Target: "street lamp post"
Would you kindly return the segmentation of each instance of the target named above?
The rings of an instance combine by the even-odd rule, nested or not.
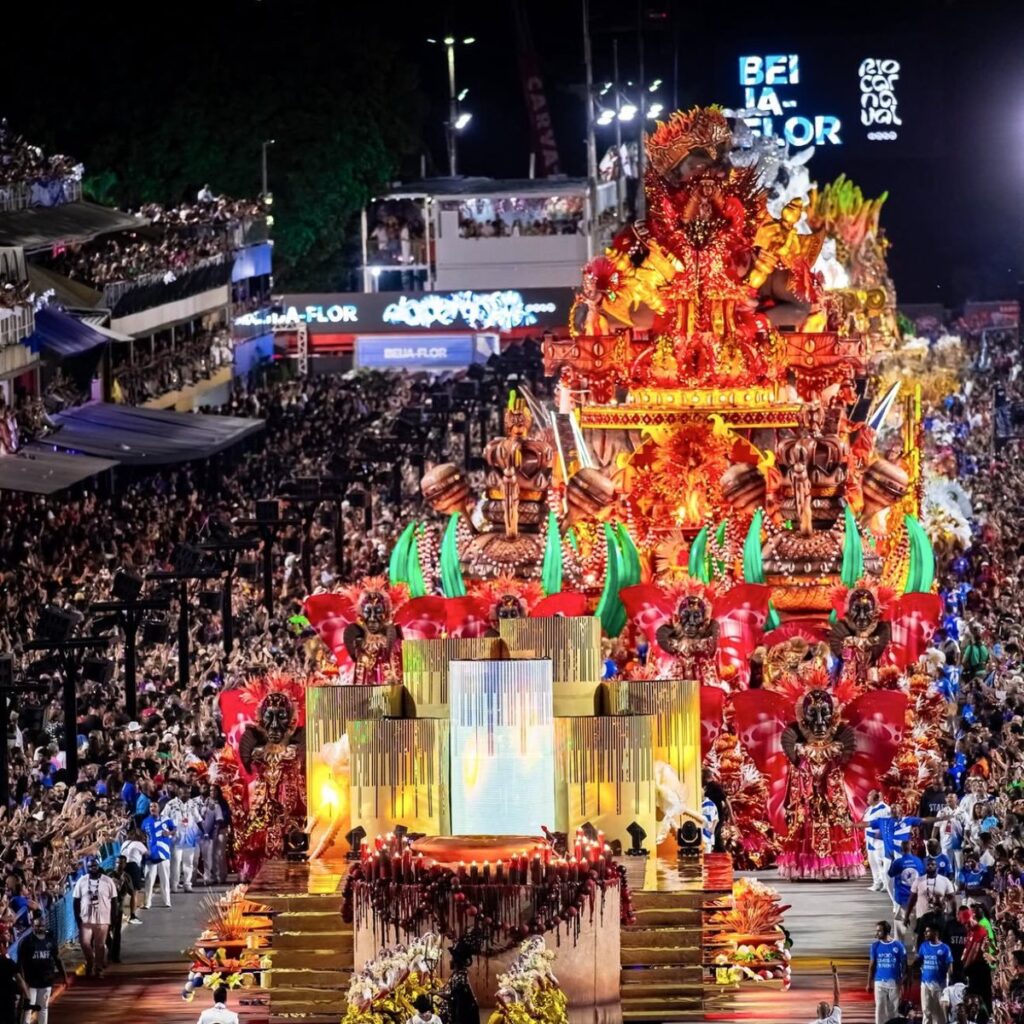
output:
[[[276,140],[272,139],[267,139],[262,142],[261,150],[262,160],[261,158],[262,186],[261,197],[265,200],[269,192],[268,183],[268,147],[274,144]]]
[[[455,57],[455,46],[460,45],[470,45],[475,42],[475,37],[467,37],[459,40],[449,34],[441,39],[428,38],[428,42],[434,44],[439,43],[445,47],[449,92],[449,113],[446,125],[449,171],[451,178],[457,175],[457,133],[465,128],[471,118],[470,113],[459,113],[459,101],[465,94],[465,90],[461,94],[456,91]]]
[[[583,38],[586,83],[587,121],[587,165],[590,226],[588,233],[588,259],[593,257],[596,250],[597,224],[597,158],[595,128],[593,67],[589,15],[589,0],[582,0]]]

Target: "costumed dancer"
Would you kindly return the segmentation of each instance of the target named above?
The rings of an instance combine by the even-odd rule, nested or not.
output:
[[[778,861],[780,876],[798,880],[850,879],[864,875],[862,850],[856,837],[854,820],[863,818],[868,794],[891,764],[902,735],[907,696],[896,691],[875,691],[863,694],[843,707],[832,693],[817,686],[803,694],[795,704],[780,693],[754,690],[732,695],[739,739],[769,783],[768,817],[783,846]]]

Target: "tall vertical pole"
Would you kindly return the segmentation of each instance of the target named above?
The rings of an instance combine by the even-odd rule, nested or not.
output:
[[[267,141],[263,141],[261,148],[262,152],[261,167],[261,179],[262,187],[261,196],[265,199],[268,193],[268,165],[267,150],[268,146]]]
[[[361,237],[362,271],[362,289],[364,293],[371,292],[370,283],[368,261],[368,223],[367,208],[364,206],[361,211],[360,223]]]
[[[9,809],[10,793],[10,784],[8,760],[8,741],[9,711],[6,687],[0,685],[0,805],[6,818]]]
[[[223,648],[225,655],[230,655],[233,650],[234,641],[233,634],[233,578],[235,563],[235,557],[233,553],[228,556],[230,560],[225,576],[221,598],[222,614]]]
[[[619,77],[618,46],[618,38],[613,36],[613,88],[615,92],[615,110],[616,114],[615,127],[616,155],[616,184],[617,216],[620,226],[624,218],[624,185],[622,151],[622,138],[621,121],[619,116],[621,109],[621,95]]]
[[[647,91],[644,61],[644,7],[643,0],[638,0],[637,9],[637,31],[639,86],[639,116],[637,169],[638,179],[636,201],[636,220],[643,219],[645,208],[644,173],[645,157],[645,143],[646,101]]]
[[[449,175],[455,178],[457,171],[456,140],[457,100],[455,80],[455,41],[446,42],[449,86],[449,118],[448,131],[449,153]]]
[[[125,611],[124,627],[125,631],[125,707],[126,713],[131,721],[135,721],[137,717],[136,645],[138,627],[139,623],[137,609],[130,607]]]
[[[598,217],[597,198],[597,164],[594,113],[594,96],[592,54],[589,19],[589,0],[582,0],[583,36],[586,88],[587,142],[587,156],[590,227],[588,234],[588,258],[593,257],[597,247],[597,221]]]
[[[263,590],[264,604],[268,614],[273,614],[274,606],[273,577],[273,530],[269,527],[263,527],[262,532],[263,547],[262,558]]]
[[[61,660],[64,674],[63,689],[66,777],[69,791],[73,791],[78,779],[77,732],[77,701],[76,694],[77,670],[75,659],[69,654]],[[6,728],[3,740],[6,745]]]
[[[179,584],[178,650],[178,676],[179,686],[183,692],[187,689],[189,678],[189,616],[188,593],[188,579],[180,579]]]

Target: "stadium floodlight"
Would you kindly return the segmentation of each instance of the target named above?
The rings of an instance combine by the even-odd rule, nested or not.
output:
[[[654,103],[648,108],[647,117],[652,119],[658,117],[664,108],[661,103]]]
[[[600,113],[596,119],[596,124],[600,126],[606,126],[612,122],[615,118],[615,111],[605,107]]]
[[[457,97],[459,102],[463,101],[469,93],[468,86],[460,90]]]
[[[463,130],[468,125],[472,118],[472,114],[463,110],[458,116],[453,127],[458,131]]]
[[[618,113],[618,118],[620,121],[627,122],[633,120],[639,110],[633,103],[627,103],[622,105]]]
[[[648,91],[652,93],[657,91],[657,90],[662,84],[662,79],[655,79],[648,87]]]
[[[470,45],[476,42],[475,37],[466,37],[461,40],[464,45]]]

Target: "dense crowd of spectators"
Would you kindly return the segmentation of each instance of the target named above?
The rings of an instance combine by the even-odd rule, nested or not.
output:
[[[929,471],[961,484],[970,495],[974,516],[968,545],[941,538],[936,546],[944,617],[930,659],[949,708],[940,779],[924,792],[915,814],[896,817],[882,801],[869,808],[868,850],[875,850],[893,902],[894,920],[878,922],[869,985],[874,982],[878,1020],[1012,1024],[1024,1023],[1024,587],[1024,551],[1019,520],[1024,494],[1024,454],[1012,431],[1013,416],[1000,418],[999,408],[1012,409],[1024,396],[1018,377],[1021,358],[1016,331],[965,332],[966,350],[960,389],[925,414],[925,442]],[[920,985],[920,996],[897,1007],[899,997],[915,994]]]
[[[80,245],[70,246],[51,256],[50,267],[59,273],[97,288],[116,283],[151,279],[171,283],[179,276],[231,251],[238,242],[230,228],[246,220],[262,215],[263,209],[258,202],[213,195],[205,189],[195,203],[185,203],[170,207],[150,203],[138,211],[138,216],[150,222],[138,230],[105,236]]]
[[[0,211],[15,205],[20,206],[55,206],[77,197],[83,170],[83,166],[64,154],[45,154],[43,150],[10,129],[6,119],[0,119]]]
[[[112,367],[115,390],[113,400],[137,406],[166,393],[188,387],[213,376],[220,367],[231,364],[233,350],[230,332],[222,328],[200,332],[192,336],[175,338],[174,344],[154,342],[151,352],[143,355],[141,342],[134,344],[136,362],[129,362],[127,352]]]
[[[273,546],[275,612],[267,613],[259,581],[242,575],[234,584],[235,629],[232,654],[224,654],[222,614],[199,599],[202,583],[190,590],[190,664],[187,684],[178,681],[176,634],[139,650],[137,719],[125,713],[122,639],[116,624],[92,619],[88,628],[110,631],[116,671],[111,677],[80,681],[76,739],[80,769],[75,779],[65,771],[61,664],[24,653],[18,660],[41,689],[21,696],[5,730],[10,752],[11,804],[0,810],[0,858],[6,878],[0,898],[0,928],[23,933],[32,914],[51,909],[90,855],[101,854],[114,839],[139,852],[134,871],[139,894],[122,902],[123,917],[154,899],[169,901],[178,885],[225,878],[230,817],[216,812],[218,797],[205,770],[224,741],[214,702],[221,690],[270,669],[304,675],[325,657],[319,644],[298,642],[288,621],[310,588],[382,572],[401,526],[420,509],[418,487],[424,459],[462,458],[464,439],[453,427],[455,385],[418,377],[364,372],[289,380],[277,378],[238,389],[221,413],[264,418],[266,427],[255,447],[213,467],[199,462],[126,483],[110,495],[9,496],[0,526],[0,651],[18,651],[33,637],[40,609],[50,604],[88,614],[91,602],[109,599],[113,577],[119,568],[142,573],[171,566],[176,545],[223,535],[234,519],[252,515],[255,499],[285,492],[287,479],[303,475],[332,475],[370,498],[341,502],[344,535],[339,566],[336,523],[324,515],[313,520],[306,540],[301,527],[282,529]],[[175,817],[175,800],[204,811],[187,873],[169,879],[151,868],[161,820]]]

